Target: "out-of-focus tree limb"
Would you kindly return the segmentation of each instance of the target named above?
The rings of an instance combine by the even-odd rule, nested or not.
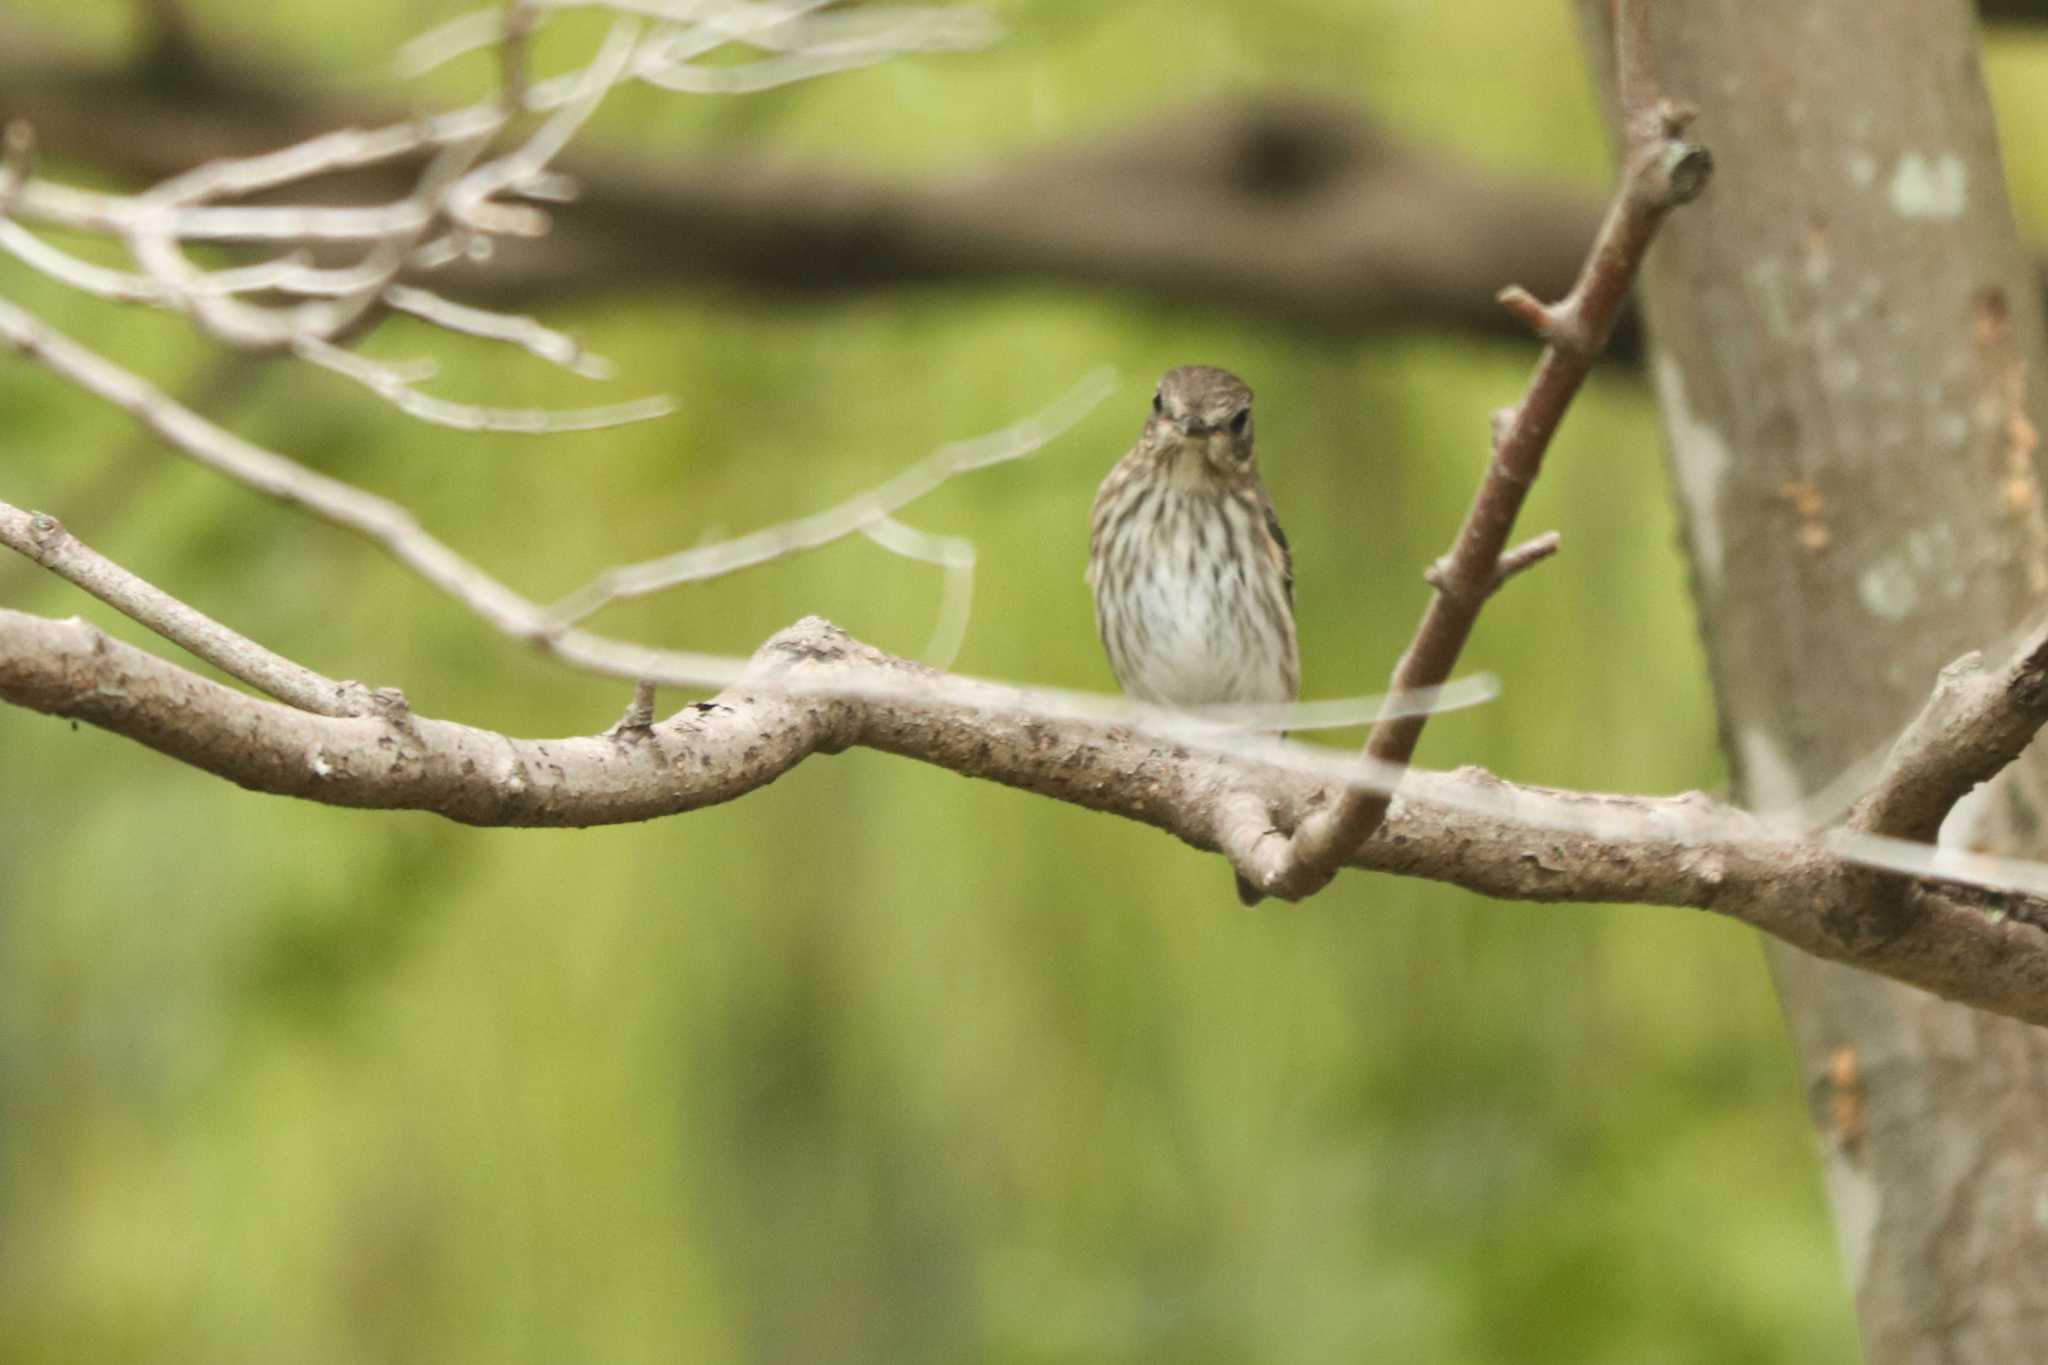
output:
[[[669,280],[799,297],[921,282],[1046,280],[1240,308],[1297,323],[1352,331],[1417,320],[1512,335],[1493,296],[1501,279],[1515,278],[1545,297],[1567,290],[1602,210],[1596,198],[1484,175],[1409,145],[1336,102],[1281,94],[1195,106],[1135,129],[1034,153],[974,173],[913,182],[737,159],[641,161],[572,150],[558,165],[583,185],[582,198],[541,242],[503,242],[485,266],[452,265],[433,272],[437,287],[483,300],[633,287]],[[214,50],[122,69],[76,56],[0,20],[0,115],[28,120],[50,157],[83,160],[123,178],[150,182],[224,156],[249,155],[340,127],[382,125],[398,111],[303,95],[280,74]],[[336,187],[347,200],[401,196],[412,169],[398,165]]]
[[[557,164],[584,188],[545,239],[503,242],[487,264],[451,264],[432,273],[435,285],[474,299],[500,302],[679,283],[804,299],[899,285],[1043,281],[1230,308],[1290,324],[1357,332],[1391,326],[1432,325],[1509,338],[1521,332],[1493,300],[1501,280],[1516,279],[1541,298],[1567,291],[1604,207],[1600,197],[1485,173],[1401,140],[1345,104],[1302,94],[1274,94],[1194,105],[1135,128],[1035,152],[972,174],[916,182],[736,158],[625,158],[575,148]],[[29,119],[50,155],[86,161],[124,178],[151,182],[222,156],[249,155],[340,127],[382,125],[400,114],[392,107],[309,95],[283,73],[178,29],[175,42],[148,45],[145,59],[124,69],[77,55],[17,20],[0,19],[0,116]],[[337,188],[340,200],[398,197],[410,168],[393,167]],[[1987,18],[2048,17],[2048,2],[1986,4]],[[1634,356],[1635,318],[1624,313],[1612,345],[1616,356]]]
[[[2048,22],[2048,0],[1977,0],[1977,8],[1980,19],[1989,24],[2028,25]]]

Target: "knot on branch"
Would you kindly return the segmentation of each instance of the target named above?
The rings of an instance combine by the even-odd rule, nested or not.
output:
[[[848,634],[825,618],[811,614],[770,637],[754,655],[754,665],[773,671],[797,663],[821,663],[845,659],[855,643]]]
[[[369,713],[388,724],[401,729],[411,729],[414,725],[414,714],[404,691],[397,687],[387,686],[368,690]]]

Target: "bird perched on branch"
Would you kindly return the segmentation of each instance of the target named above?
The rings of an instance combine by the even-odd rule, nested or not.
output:
[[[1162,376],[1137,444],[1109,471],[1093,503],[1088,573],[1100,633],[1116,678],[1127,695],[1170,707],[1293,702],[1299,693],[1299,660],[1293,609],[1291,553],[1255,464],[1251,388],[1221,368],[1189,364]],[[1260,894],[1240,876],[1237,891],[1246,905],[1256,904]]]

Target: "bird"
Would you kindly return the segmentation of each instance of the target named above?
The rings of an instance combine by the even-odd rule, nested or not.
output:
[[[1299,695],[1300,663],[1295,621],[1291,551],[1255,462],[1251,387],[1227,370],[1207,365],[1183,365],[1164,373],[1136,443],[1109,471],[1093,500],[1087,580],[1093,596],[1098,629],[1119,687],[1134,699],[1171,708],[1295,701]],[[1261,894],[1239,874],[1236,889],[1245,906],[1256,904]]]

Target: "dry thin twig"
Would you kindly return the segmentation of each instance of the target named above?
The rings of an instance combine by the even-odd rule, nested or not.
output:
[[[486,253],[493,235],[536,236],[549,228],[543,211],[502,196],[564,197],[567,185],[549,166],[621,80],[690,87],[693,60],[736,41],[778,54],[762,62],[702,73],[706,88],[751,87],[874,62],[903,52],[979,46],[994,35],[984,18],[946,9],[875,9],[855,17],[810,14],[831,0],[658,6],[510,0],[429,35],[409,51],[415,65],[490,44],[499,56],[500,90],[492,102],[370,131],[341,130],[256,156],[223,159],[177,174],[131,200],[32,181],[26,124],[14,124],[0,168],[0,206],[78,230],[116,232],[126,243],[140,273],[108,269],[54,248],[0,211],[0,246],[36,270],[103,299],[177,309],[219,343],[253,351],[293,354],[349,378],[422,420],[469,429],[518,432],[575,430],[662,414],[668,407],[654,401],[551,414],[455,402],[424,395],[385,365],[355,358],[344,349],[385,309],[400,309],[473,336],[516,344],[587,374],[575,351],[532,321],[453,304],[398,280],[402,271]],[[435,153],[408,196],[378,209],[228,206],[219,202],[283,189],[316,177],[377,166],[424,151]],[[547,11],[570,7],[614,10],[619,16],[595,56],[576,72],[534,81],[528,67],[528,39]],[[193,264],[183,248],[224,232],[244,240],[361,241],[367,254],[353,267],[317,269],[294,257],[210,272]],[[485,155],[496,137],[525,111],[544,114],[538,126],[508,152]],[[283,304],[255,303],[239,296],[259,291],[284,295]],[[660,21],[650,36],[636,8]]]
[[[575,625],[612,603],[711,578],[864,532],[888,549],[911,541],[906,528],[877,530],[890,516],[958,475],[1022,458],[1039,450],[1105,400],[1118,385],[1114,371],[1102,367],[1090,373],[1046,409],[1014,425],[971,440],[952,442],[875,488],[818,513],[710,546],[698,547],[653,560],[611,568],[562,599],[549,610],[550,629]],[[941,563],[948,561],[947,550],[929,546],[910,555]]]
[[[22,554],[227,673],[294,708],[320,715],[349,716],[367,713],[370,690],[357,683],[334,681],[260,646],[197,611],[90,549],[71,535],[55,517],[29,513],[0,502],[0,543]]]
[[[420,392],[414,385],[431,376],[435,368],[430,361],[401,364],[373,360],[310,335],[295,340],[292,353],[319,367],[355,382],[407,415],[428,423],[460,430],[523,434],[547,434],[600,429],[662,418],[674,412],[674,401],[661,395],[616,404],[574,409],[512,408],[455,402]]]
[[[0,246],[43,273],[106,299],[177,309],[218,342],[250,352],[289,354],[348,379],[421,421],[468,430],[537,433],[587,429],[666,415],[666,398],[562,411],[455,402],[420,391],[433,363],[375,360],[348,349],[384,311],[402,311],[443,328],[518,347],[591,378],[608,372],[571,340],[531,319],[459,304],[399,279],[402,270],[487,254],[492,235],[544,233],[547,215],[503,196],[565,197],[570,187],[549,166],[620,81],[674,82],[690,61],[735,42],[774,54],[773,63],[866,64],[903,51],[956,49],[993,36],[984,16],[954,10],[871,8],[856,16],[816,14],[833,0],[705,0],[687,5],[588,3],[584,0],[507,0],[413,44],[408,60],[431,63],[489,44],[499,55],[498,99],[372,131],[335,131],[259,155],[221,159],[174,175],[130,200],[33,182],[27,125],[13,126],[0,167],[0,195],[53,222],[120,235],[141,272],[111,270],[61,252],[0,213]],[[941,568],[945,587],[930,649],[949,660],[964,637],[971,598],[973,545],[959,538],[928,535],[893,519],[892,513],[957,471],[1034,450],[1052,431],[1003,433],[993,455],[970,443],[940,456],[944,469],[921,467],[855,504],[746,539],[612,572],[569,611],[543,612],[421,530],[403,508],[236,439],[0,299],[0,332],[17,350],[137,415],[152,430],[210,467],[366,535],[496,626],[583,666],[669,681],[725,679],[740,661],[640,648],[570,628],[609,599],[694,581],[858,531],[888,550]],[[408,195],[378,210],[249,209],[220,202],[424,153],[432,153]],[[209,236],[208,222],[364,243],[362,258],[348,267],[315,267],[299,254],[209,272],[187,258],[185,246]],[[610,9],[617,17],[595,55],[578,70],[536,81],[528,67],[529,38],[551,10]],[[488,154],[497,136],[528,111],[543,116],[510,150]],[[723,68],[713,80],[759,81],[772,63]],[[284,297],[281,304],[244,299],[258,292]]]
[[[588,671],[674,686],[723,685],[739,675],[745,661],[718,655],[650,648],[589,633],[509,587],[421,527],[405,506],[316,471],[223,429],[134,374],[49,327],[21,308],[0,297],[0,341],[86,391],[122,409],[185,456],[244,485],[365,537],[498,630]],[[864,530],[890,548],[913,540],[908,529],[875,531],[878,521],[956,474],[1025,455],[1051,441],[1098,404],[1112,385],[1106,372],[1097,371],[1037,415],[991,436],[950,446],[911,470],[909,483],[883,485],[894,493],[879,510],[860,499],[853,513],[826,512],[835,534],[824,535],[815,517],[795,524],[808,532],[778,549],[806,548]],[[757,537],[746,537],[742,554],[728,554],[720,545],[687,552],[693,582],[767,559]]]

